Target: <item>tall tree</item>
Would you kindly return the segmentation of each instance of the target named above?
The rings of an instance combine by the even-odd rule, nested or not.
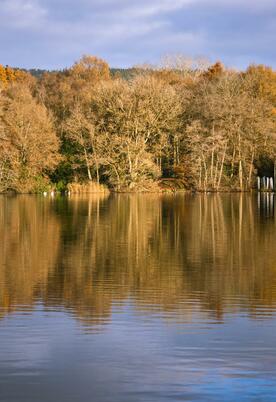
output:
[[[30,92],[29,88],[23,85],[14,85],[5,94],[1,93],[0,140],[0,152],[2,163],[0,176],[1,180],[0,184],[1,190],[5,190],[9,188],[19,191],[31,191],[35,189],[36,180],[39,176],[47,178],[47,172],[55,167],[59,159],[59,142],[55,133],[52,120],[44,105],[40,104],[35,100]]]

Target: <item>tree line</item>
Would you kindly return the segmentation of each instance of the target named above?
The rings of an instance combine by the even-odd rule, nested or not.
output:
[[[273,167],[276,148],[276,73],[272,68],[261,65],[251,65],[244,71],[237,71],[225,68],[219,61],[212,66],[201,60],[189,60],[181,56],[166,59],[160,66],[139,66],[126,70],[111,70],[105,61],[93,56],[84,56],[71,67],[62,71],[48,72],[34,76],[27,72],[0,65],[0,191],[39,192],[53,189],[64,191],[68,185],[89,188],[89,183],[103,184],[116,191],[156,191],[181,188],[203,191],[248,190],[255,186],[257,172],[264,166],[269,170]]]

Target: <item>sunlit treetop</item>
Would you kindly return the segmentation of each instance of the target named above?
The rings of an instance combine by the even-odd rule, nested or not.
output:
[[[16,82],[22,82],[29,83],[34,80],[32,76],[28,73],[24,71],[16,69],[14,69],[8,66],[4,66],[0,64],[0,86],[4,87],[5,88],[10,84]]]
[[[110,78],[110,71],[108,63],[101,59],[94,56],[84,55],[81,59],[74,64],[69,70],[70,74],[79,78],[86,79],[90,81],[94,81],[105,80]]]
[[[260,96],[266,99],[273,104],[275,112],[276,110],[276,71],[270,67],[263,65],[252,65],[247,68],[246,75],[250,77],[250,78],[254,84],[254,88],[256,93],[256,96]]]

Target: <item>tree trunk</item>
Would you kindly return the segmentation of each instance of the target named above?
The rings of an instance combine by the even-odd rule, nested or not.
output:
[[[199,181],[199,189],[203,188],[202,187],[202,163],[200,158],[200,166]]]
[[[248,180],[248,185],[250,189],[251,187],[252,176],[253,170],[253,165],[255,152],[253,148],[251,157],[250,166]]]
[[[234,146],[233,154],[232,154],[231,169],[231,178],[233,178],[234,172],[234,166],[236,153],[236,149]]]
[[[96,174],[97,182],[99,185],[100,181],[99,170],[99,166],[98,161],[96,157],[94,157],[96,169]]]
[[[87,170],[89,181],[92,181],[92,177],[90,168],[89,163],[89,162],[86,149],[84,147],[84,152],[86,164]]]
[[[211,181],[213,187],[213,178],[214,162],[214,125],[213,123],[212,132],[213,141],[212,145],[211,162],[211,163],[210,177]]]
[[[225,158],[226,156],[227,145],[225,145],[224,151],[223,153],[221,165],[220,170],[218,182],[217,186],[217,190],[219,189],[222,177],[223,170]]]
[[[274,162],[274,192],[276,189],[276,159]]]
[[[239,179],[241,192],[243,189],[243,173],[242,166],[242,162],[243,161],[239,160]]]

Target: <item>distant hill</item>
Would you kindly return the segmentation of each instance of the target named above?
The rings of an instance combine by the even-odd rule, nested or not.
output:
[[[111,68],[110,71],[111,71],[111,75],[115,77],[116,76],[118,76],[122,78],[123,79],[128,80],[134,77],[137,73],[137,69],[135,68],[128,68],[124,69],[116,68]]]
[[[52,71],[41,69],[27,69],[15,67],[11,67],[13,68],[13,70],[19,71],[23,71],[29,73],[36,78],[38,78],[42,77],[43,74],[47,72],[51,72]]]
[[[30,74],[37,78],[40,78],[44,73],[49,72],[50,72],[50,71],[42,69],[31,69],[27,70]]]
[[[137,72],[137,69],[133,68],[128,68],[124,69],[118,68],[112,68],[110,69],[112,77],[118,76],[122,78],[123,79],[128,80],[132,78]],[[40,78],[46,73],[57,72],[57,70],[36,69],[28,69],[18,68],[14,68],[15,70],[19,70],[24,71],[29,73],[36,78]]]

